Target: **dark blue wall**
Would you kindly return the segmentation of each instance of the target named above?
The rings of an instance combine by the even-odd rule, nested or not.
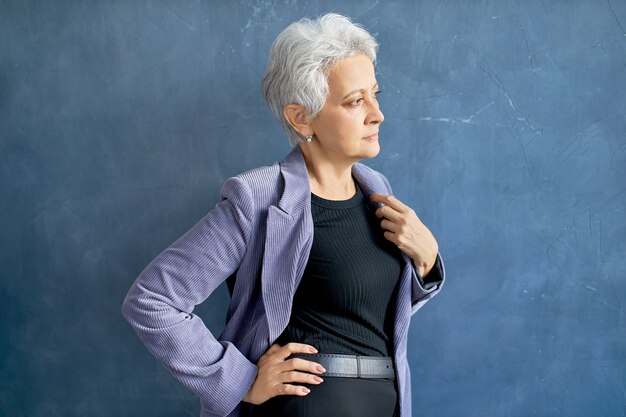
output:
[[[372,32],[381,43],[377,73],[383,92],[379,99],[386,118],[381,131],[382,154],[367,163],[388,175],[399,198],[412,206],[437,238],[447,267],[447,284],[441,294],[413,317],[409,342],[415,416],[625,416],[626,364],[626,1],[506,1],[292,2],[21,1],[0,1],[0,416],[198,416],[200,403],[147,352],[119,312],[130,284],[149,261],[192,226],[217,203],[219,187],[228,176],[281,159],[290,150],[286,137],[262,101],[259,86],[271,42],[291,21],[332,11],[344,12]],[[212,331],[220,333],[229,296],[224,285],[198,311]]]

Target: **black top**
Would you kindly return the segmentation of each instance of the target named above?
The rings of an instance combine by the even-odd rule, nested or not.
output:
[[[386,239],[380,226],[380,220],[374,214],[375,206],[367,200],[359,186],[355,180],[357,192],[353,197],[347,200],[327,200],[315,195],[311,195],[314,236],[310,255],[301,281],[294,296],[290,322],[277,341],[281,345],[291,342],[306,343],[316,347],[321,353],[332,353],[377,356],[393,356],[393,328],[397,287],[404,263],[401,253],[395,244]]]

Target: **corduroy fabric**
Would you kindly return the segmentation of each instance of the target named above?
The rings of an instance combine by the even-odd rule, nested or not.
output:
[[[124,299],[122,313],[151,353],[165,365],[176,378],[200,398],[202,406],[201,417],[227,416],[232,417],[247,416],[250,406],[241,400],[256,378],[258,359],[284,330],[289,321],[293,296],[306,265],[313,237],[309,180],[301,150],[297,145],[282,162],[248,171],[227,179],[221,189],[220,202],[187,232],[161,253],[140,273]],[[406,356],[406,345],[410,316],[441,290],[445,280],[445,268],[438,254],[442,283],[428,290],[423,289],[410,259],[403,253],[404,265],[397,295],[393,341],[401,417],[411,417],[410,373]],[[234,279],[225,328],[221,335],[216,338],[193,312],[194,306],[202,302],[232,274]],[[375,193],[393,194],[389,183],[383,175],[364,164],[355,163],[352,172],[366,196]]]

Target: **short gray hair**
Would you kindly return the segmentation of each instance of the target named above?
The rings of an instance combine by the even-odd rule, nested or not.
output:
[[[325,104],[329,91],[327,78],[332,66],[342,59],[364,53],[375,65],[378,43],[361,25],[352,23],[348,17],[334,13],[328,13],[314,20],[304,18],[291,24],[280,33],[271,47],[265,73],[262,80],[262,94],[275,117],[286,131],[291,145],[296,146],[302,139],[285,118],[283,111],[286,105],[292,103],[300,104],[308,110],[309,119],[315,119]]]

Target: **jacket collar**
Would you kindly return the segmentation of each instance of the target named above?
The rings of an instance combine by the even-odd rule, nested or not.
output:
[[[302,211],[305,207],[310,206],[310,196],[311,192],[310,187],[309,178],[303,154],[299,145],[295,145],[291,152],[280,162],[280,167],[284,182],[283,193],[279,201],[278,205],[280,209],[291,215]],[[361,187],[366,197],[375,193],[379,193],[388,194],[389,192],[381,176],[376,173],[373,169],[357,161],[352,168],[352,173],[355,178]]]

